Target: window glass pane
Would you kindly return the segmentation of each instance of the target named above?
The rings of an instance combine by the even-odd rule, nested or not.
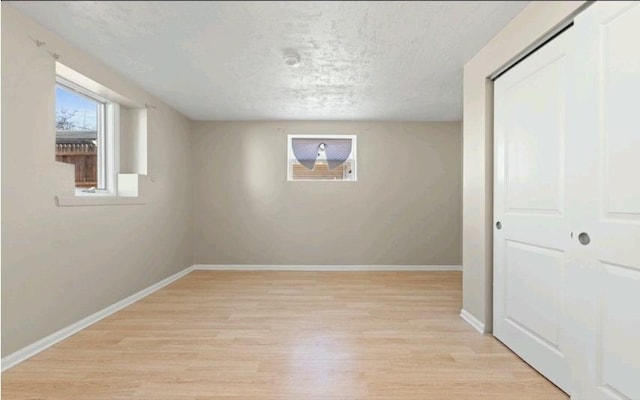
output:
[[[98,131],[100,127],[99,121],[102,104],[63,86],[59,85],[56,88],[56,161],[75,164],[75,181],[76,187],[85,188],[98,187],[98,142],[99,138]]]
[[[355,136],[342,136],[334,135],[330,137],[312,136],[302,136],[296,137],[289,135],[289,180],[336,181],[355,181]]]

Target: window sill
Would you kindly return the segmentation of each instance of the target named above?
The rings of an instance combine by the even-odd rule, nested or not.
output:
[[[127,205],[141,205],[146,204],[145,200],[139,197],[127,197],[105,196],[95,196],[86,195],[82,196],[72,196],[66,197],[60,196],[56,196],[56,202],[57,206],[61,207],[84,206],[104,206]]]

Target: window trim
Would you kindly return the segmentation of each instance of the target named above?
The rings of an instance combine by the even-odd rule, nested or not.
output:
[[[335,134],[327,135],[309,134],[311,135],[303,134],[289,134],[287,137],[287,181],[290,182],[357,182],[357,174],[358,170],[357,163],[357,135],[353,134]],[[352,145],[351,158],[353,173],[353,179],[349,180],[344,179],[340,180],[336,179],[293,179],[293,165],[291,161],[295,156],[292,149],[292,139],[352,139]]]
[[[60,86],[64,89],[75,93],[88,99],[99,103],[96,130],[98,142],[97,159],[97,186],[94,190],[75,187],[75,182],[74,180],[75,195],[80,197],[85,196],[117,196],[117,170],[116,166],[119,165],[119,104],[97,94],[74,82],[59,75],[56,75],[56,86]]]

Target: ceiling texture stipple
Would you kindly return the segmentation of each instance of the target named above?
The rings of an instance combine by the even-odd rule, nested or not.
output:
[[[198,120],[354,120],[453,121],[462,119],[462,66],[528,3],[519,1],[355,2],[118,2],[31,1],[11,4],[70,42],[98,59],[189,117]],[[298,65],[287,65],[287,52],[298,54]]]

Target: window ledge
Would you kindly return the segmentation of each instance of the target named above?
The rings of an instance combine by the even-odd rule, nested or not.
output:
[[[56,202],[57,206],[61,207],[84,206],[104,206],[127,205],[140,205],[147,204],[145,200],[139,197],[127,197],[105,196],[70,196],[66,197],[60,196],[56,196]]]

